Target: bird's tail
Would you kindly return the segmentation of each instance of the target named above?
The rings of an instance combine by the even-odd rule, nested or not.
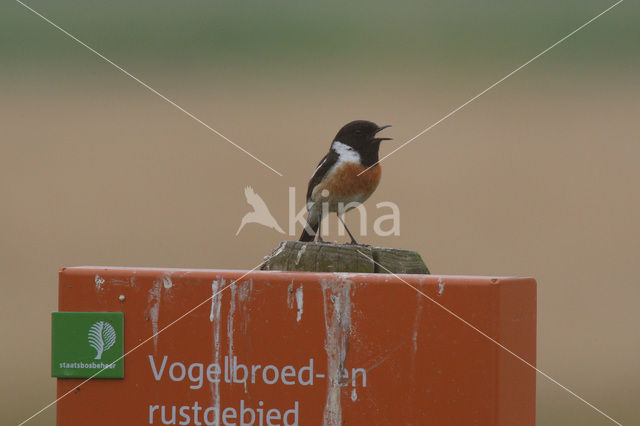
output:
[[[318,214],[312,214],[312,211],[310,211],[307,220],[307,222],[300,237],[299,241],[306,242],[313,242],[318,231],[319,227],[320,219]]]

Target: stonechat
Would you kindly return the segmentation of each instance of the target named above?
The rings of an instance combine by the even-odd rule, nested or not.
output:
[[[381,167],[378,163],[380,142],[391,138],[377,137],[378,133],[390,125],[380,126],[372,122],[363,120],[357,120],[349,123],[342,127],[333,140],[329,151],[319,163],[309,182],[306,199],[308,213],[307,222],[299,241],[313,241],[318,235],[318,242],[323,242],[320,229],[323,216],[331,212],[336,213],[343,224],[351,239],[351,244],[358,244],[344,222],[343,214],[359,205],[368,199],[378,186],[381,175]]]

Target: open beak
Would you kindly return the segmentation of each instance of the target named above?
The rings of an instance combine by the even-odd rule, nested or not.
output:
[[[385,129],[389,127],[391,127],[391,125],[383,125],[385,126],[381,126],[376,130],[376,134]],[[381,141],[386,140],[392,140],[392,138],[388,138],[384,137],[386,138],[375,138]]]

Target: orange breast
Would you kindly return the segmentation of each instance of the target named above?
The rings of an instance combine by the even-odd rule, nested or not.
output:
[[[381,175],[381,168],[379,163],[359,176],[358,175],[368,168],[356,163],[345,163],[332,174],[331,178],[320,183],[313,191],[313,198],[318,201],[320,198],[328,200],[331,203],[356,201],[361,202],[365,201],[375,190],[379,183]],[[326,198],[321,196],[322,190],[328,190],[330,194]]]

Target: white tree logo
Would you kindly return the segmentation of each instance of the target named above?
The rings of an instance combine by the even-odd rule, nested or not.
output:
[[[91,326],[88,335],[88,344],[98,352],[94,359],[100,360],[103,352],[114,346],[116,339],[116,333],[112,325],[105,321],[98,321]]]

